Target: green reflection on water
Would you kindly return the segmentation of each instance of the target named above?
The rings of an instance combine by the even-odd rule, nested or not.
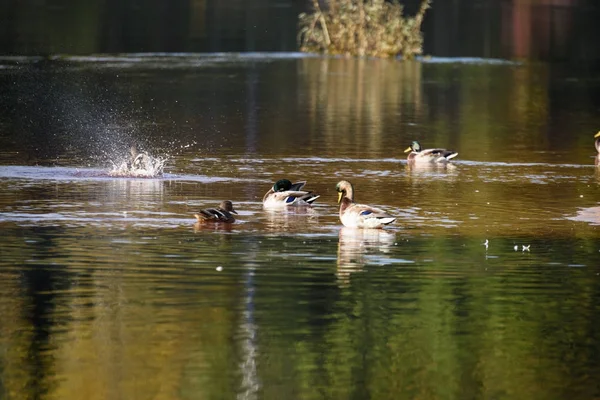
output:
[[[339,237],[299,238],[212,232],[194,233],[191,228],[168,232],[112,233],[104,231],[11,228],[4,242],[1,286],[3,323],[1,334],[6,391],[45,391],[52,397],[86,396],[94,399],[114,396],[203,397],[258,393],[260,397],[319,397],[452,398],[497,396],[546,398],[583,397],[597,370],[598,261],[597,243],[579,239],[537,240],[529,252],[514,251],[511,239],[492,240],[487,251],[478,240],[457,236],[390,240],[385,236],[347,233]],[[354,269],[339,272],[354,250]],[[573,268],[573,248],[586,266]],[[37,356],[31,359],[32,344]]]

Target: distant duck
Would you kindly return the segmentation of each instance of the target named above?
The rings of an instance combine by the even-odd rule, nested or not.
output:
[[[407,158],[408,162],[421,163],[446,163],[459,154],[454,151],[441,148],[429,149],[422,149],[420,143],[417,141],[413,141],[411,145],[404,151],[405,153],[410,152]]]
[[[594,136],[595,140],[595,147],[598,153],[597,157],[596,158],[596,164],[599,165],[600,163],[600,131]]]
[[[342,180],[336,184],[336,190],[338,193],[338,202],[340,206],[339,214],[342,224],[347,227],[358,228],[381,228],[385,225],[392,223],[396,218],[388,214],[382,210],[368,205],[358,204],[354,203],[354,190],[352,184],[346,180]]]
[[[293,206],[310,206],[320,195],[313,193],[313,192],[301,190],[307,182],[304,181],[293,183],[287,179],[282,179],[277,181],[269,191],[263,196],[263,208],[279,208]]]
[[[236,214],[238,213],[234,210],[232,202],[228,200],[221,202],[218,208],[214,208],[204,209],[195,214],[194,215],[199,223],[231,223],[235,222],[235,218],[231,213]]]

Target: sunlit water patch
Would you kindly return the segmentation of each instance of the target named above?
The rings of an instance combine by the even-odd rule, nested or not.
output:
[[[593,206],[595,207],[590,207],[579,209],[575,215],[567,216],[567,219],[574,221],[582,222],[586,222],[593,225],[600,225],[600,206]]]
[[[203,183],[211,183],[227,181],[235,181],[246,182],[255,180],[236,177],[181,174],[169,173],[162,173],[159,175],[152,174],[152,170],[134,171],[123,170],[115,172],[111,170],[107,170],[95,168],[53,167],[23,166],[0,166],[0,178],[12,179],[16,180],[41,181],[53,180],[60,181],[96,181],[114,180],[133,181],[139,180],[144,181],[172,181],[176,180],[181,181],[187,181]]]
[[[421,56],[416,58],[419,62],[434,64],[456,64],[479,65],[517,66],[523,64],[522,62],[503,59],[472,57],[425,57]]]
[[[388,176],[393,178],[406,176],[424,180],[455,180],[460,176],[460,181],[516,183],[520,182],[544,185],[575,180],[589,181],[593,174],[584,174],[585,170],[594,172],[594,165],[574,164],[525,163],[491,162],[479,162],[459,160],[446,164],[433,164],[413,165],[407,164],[405,159],[389,158],[372,159],[309,157],[254,158],[222,158],[208,157],[206,158],[194,158],[190,160],[202,170],[207,169],[221,174],[236,171],[246,174],[250,173],[262,179],[279,174],[283,171],[292,169],[308,175],[325,175],[334,170],[337,176]]]

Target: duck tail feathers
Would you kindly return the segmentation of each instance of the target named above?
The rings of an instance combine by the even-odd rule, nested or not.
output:
[[[310,193],[308,194],[303,199],[303,200],[308,203],[311,204],[317,199],[321,196],[319,195]]]

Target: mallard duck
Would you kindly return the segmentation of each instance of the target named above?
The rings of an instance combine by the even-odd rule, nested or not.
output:
[[[422,149],[420,143],[417,141],[413,141],[411,145],[404,151],[405,153],[410,152],[407,158],[409,162],[445,163],[458,155],[458,153],[454,151],[440,148],[430,149]]]
[[[346,180],[342,180],[336,184],[336,190],[338,193],[338,202],[340,206],[339,214],[342,224],[347,227],[360,228],[381,228],[385,225],[392,223],[396,218],[388,214],[383,210],[366,205],[354,203],[354,190],[352,184]]]
[[[128,168],[132,170],[146,170],[151,161],[151,157],[147,153],[143,152],[139,152],[135,143],[130,148],[130,156],[128,162]]]
[[[600,166],[600,131],[594,135],[595,140],[594,144],[598,154],[596,155],[595,160],[595,164],[597,167]]]
[[[127,162],[127,169],[132,172],[137,171],[151,172],[154,175],[161,175],[164,167],[164,160],[150,156],[147,152],[142,151],[138,151],[136,144],[133,144],[130,148],[130,156]]]
[[[309,191],[305,191],[301,190],[306,183],[306,181],[304,181],[293,183],[287,179],[282,179],[277,181],[269,191],[263,196],[263,208],[278,208],[292,206],[308,206],[321,196]]]
[[[221,202],[218,208],[214,208],[204,209],[200,211],[196,214],[194,214],[199,223],[232,223],[236,221],[232,214],[236,214],[238,213],[234,210],[232,202],[228,200]]]

